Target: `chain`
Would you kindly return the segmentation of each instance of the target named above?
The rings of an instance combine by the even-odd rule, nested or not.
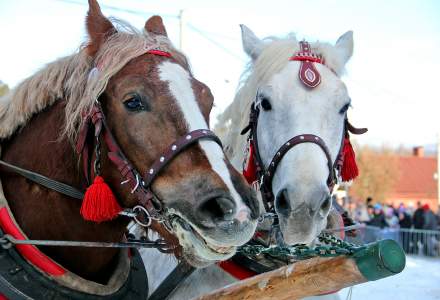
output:
[[[301,260],[316,257],[334,257],[342,255],[352,255],[360,250],[364,249],[364,246],[357,246],[337,238],[330,234],[326,233],[322,233],[317,237],[320,244],[314,247],[310,247],[304,244],[300,244],[289,246],[272,246],[266,247],[262,245],[245,245],[239,248],[238,252],[248,256],[255,257],[266,255],[281,259],[294,259]]]

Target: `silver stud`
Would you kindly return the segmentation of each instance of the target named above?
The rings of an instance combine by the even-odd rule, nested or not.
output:
[[[207,131],[205,130],[202,131],[203,134],[207,134]]]
[[[281,153],[279,152],[278,151],[277,156],[280,156]]]
[[[178,148],[177,147],[176,145],[172,145],[171,149],[174,151]]]
[[[314,139],[318,141],[320,139],[318,137],[314,137],[316,138]]]
[[[187,135],[186,138],[188,140],[192,139],[191,138],[191,135]]]
[[[289,146],[290,146],[290,142],[287,142],[286,145]]]
[[[272,162],[271,165],[274,166],[275,164],[276,163]]]
[[[300,139],[303,140],[304,140],[304,136],[300,136]]]
[[[160,162],[164,162],[165,158],[163,156],[161,157],[160,158]]]
[[[154,169],[150,169],[149,172],[149,174],[153,174],[154,173]]]

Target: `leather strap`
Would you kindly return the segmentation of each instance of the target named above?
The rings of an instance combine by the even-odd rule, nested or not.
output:
[[[313,134],[302,134],[292,138],[282,145],[276,153],[269,165],[264,174],[263,181],[263,186],[271,191],[273,176],[278,166],[282,159],[287,153],[291,149],[296,146],[303,143],[312,143],[317,145],[321,148],[325,155],[327,160],[327,164],[329,171],[329,176],[327,180],[327,185],[330,186],[336,180],[331,157],[328,148],[323,140],[319,137]]]
[[[199,129],[190,132],[186,135],[179,138],[173,143],[166,148],[168,149],[164,151],[162,156],[161,156],[152,164],[150,168],[147,172],[144,178],[144,185],[148,187],[151,185],[154,180],[167,165],[180,153],[186,149],[193,144],[197,142],[202,139],[208,139],[213,141],[220,145],[222,149],[222,144],[219,138],[211,131],[207,129]]]
[[[0,165],[1,165],[7,168],[11,171],[20,175],[28,179],[49,189],[54,190],[60,193],[73,198],[79,199],[83,199],[85,193],[71,186],[55,180],[49,178],[45,176],[19,167],[8,163],[0,159]]]
[[[197,269],[193,267],[186,263],[187,262],[181,261],[173,270],[161,283],[151,295],[147,300],[164,300],[168,299],[174,292],[177,287],[182,283]]]

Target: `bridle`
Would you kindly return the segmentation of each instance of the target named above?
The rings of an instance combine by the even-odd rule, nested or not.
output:
[[[277,151],[266,168],[260,155],[257,130],[260,111],[260,105],[255,101],[251,106],[248,126],[243,129],[241,133],[243,135],[249,132],[247,154],[252,153],[247,164],[254,164],[256,179],[255,183],[257,188],[261,192],[264,204],[267,212],[273,211],[275,199],[272,188],[273,177],[279,164],[288,151],[300,144],[307,143],[311,143],[317,145],[323,152],[327,160],[327,166],[329,171],[329,175],[326,182],[331,194],[338,179],[336,174],[340,172],[343,162],[343,153],[344,137],[348,137],[348,132],[356,134],[363,134],[368,130],[364,128],[356,128],[349,123],[347,118],[345,118],[340,148],[335,161],[332,160],[330,152],[324,140],[318,136],[313,134],[301,134],[293,137],[284,143]],[[311,89],[317,87],[321,81],[320,75],[313,63],[324,64],[324,59],[320,56],[312,53],[309,43],[301,40],[300,44],[301,50],[289,59],[301,62],[299,73],[299,77],[301,81],[306,87]]]
[[[76,152],[82,156],[84,174],[88,180],[89,176],[91,163],[90,160],[90,143],[87,142],[92,134],[95,142],[94,172],[96,176],[100,171],[100,142],[101,136],[107,147],[108,151],[107,155],[109,159],[118,170],[122,176],[121,185],[129,185],[132,194],[134,194],[143,208],[147,218],[145,226],[150,226],[152,220],[158,221],[167,224],[163,204],[152,191],[151,186],[154,181],[168,164],[181,153],[190,146],[202,139],[208,139],[215,142],[221,146],[220,139],[211,131],[207,129],[198,129],[190,132],[178,138],[169,146],[164,151],[153,163],[143,176],[127,158],[115,139],[107,124],[105,115],[99,102],[95,102],[91,111],[84,123],[80,132],[76,147]]]
[[[253,104],[251,107],[250,119],[249,124],[241,133],[242,135],[249,132],[248,139],[248,147],[252,147],[253,154],[248,163],[253,163],[255,166],[257,185],[263,197],[263,202],[267,211],[273,210],[274,206],[275,197],[272,190],[272,185],[273,177],[281,160],[291,149],[300,144],[307,143],[312,143],[318,145],[325,155],[327,160],[327,166],[329,170],[329,175],[327,179],[327,186],[331,192],[337,181],[336,171],[341,164],[339,163],[342,149],[342,142],[341,145],[341,149],[335,162],[332,161],[330,152],[323,139],[316,135],[312,134],[301,134],[293,137],[284,143],[276,152],[267,168],[265,168],[259,150],[257,130],[258,126],[258,118],[260,111],[259,105]]]

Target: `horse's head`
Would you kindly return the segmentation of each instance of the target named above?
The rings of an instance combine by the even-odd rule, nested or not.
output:
[[[295,60],[289,59],[300,51],[300,44],[295,38],[259,40],[247,27],[242,26],[243,41],[244,49],[252,59],[252,74],[250,79],[256,99],[254,104],[259,110],[257,133],[259,153],[266,169],[277,154],[278,149],[292,138],[297,136],[299,141],[309,134],[310,139],[321,139],[327,147],[328,151],[314,142],[298,143],[287,151],[279,163],[271,181],[271,188],[273,192],[275,210],[279,217],[281,230],[285,240],[288,244],[312,242],[325,226],[331,205],[329,177],[333,171],[333,166],[339,154],[344,133],[344,126],[347,110],[350,106],[350,98],[345,85],[339,77],[353,50],[352,31],[343,34],[334,45],[322,43],[311,43],[311,49],[317,59],[322,57],[322,63],[313,63],[321,78],[320,84],[312,88],[303,83],[299,77],[301,58]],[[313,74],[306,74],[312,82]]]
[[[121,53],[133,51],[128,48],[141,44],[141,49],[111,77],[99,98],[106,118],[107,125],[126,157],[141,174],[152,174],[151,165],[166,153],[174,151],[175,147],[170,147],[179,137],[187,137],[188,132],[198,129],[208,129],[208,121],[213,102],[213,97],[208,87],[194,78],[185,57],[171,46],[164,26],[160,17],[155,16],[146,21],[144,34],[138,34],[134,39],[131,34],[118,33],[118,28],[102,15],[98,5],[95,1],[89,1],[90,8],[87,20],[87,27],[90,39],[87,50],[99,70],[120,64],[120,60],[127,60],[127,56]],[[151,190],[157,200],[163,207],[162,212],[170,223],[170,232],[178,239],[184,258],[193,266],[201,266],[228,258],[235,253],[236,246],[242,245],[251,238],[255,230],[258,206],[254,195],[240,174],[233,168],[225,157],[220,145],[211,140],[200,140],[196,143],[192,144],[169,162],[152,183]],[[102,169],[103,175],[113,186],[120,204],[126,207],[132,207],[140,203],[137,197],[130,194],[131,186],[121,184],[121,175],[109,161],[103,163]],[[160,47],[148,52],[144,49],[152,46]],[[155,228],[161,231],[160,224],[156,223]],[[119,47],[111,47],[114,43],[119,43]],[[104,75],[89,74],[91,77]]]

